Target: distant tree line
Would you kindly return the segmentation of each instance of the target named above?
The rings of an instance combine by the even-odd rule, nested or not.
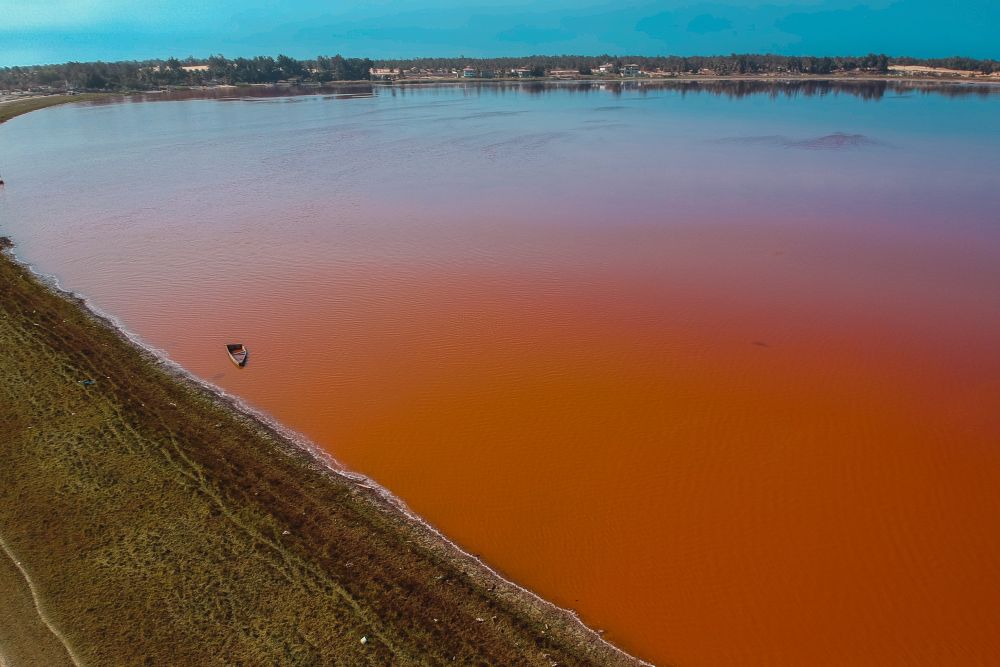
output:
[[[891,64],[900,65],[912,65],[968,71],[977,71],[987,74],[1000,72],[1000,62],[993,60],[980,60],[964,57],[954,57],[929,59],[921,59],[906,57],[891,58]]]
[[[635,64],[645,71],[661,71],[682,74],[694,74],[705,71],[720,75],[757,74],[816,74],[821,75],[857,71],[879,73],[886,73],[890,65],[919,65],[971,71],[986,74],[1000,71],[1000,61],[958,57],[939,59],[921,59],[905,57],[890,57],[884,54],[870,54],[858,57],[831,57],[787,56],[768,54],[734,54],[726,56],[660,56],[618,55],[603,54],[595,56],[553,55],[470,59],[462,57],[454,58],[426,58],[375,61],[377,67],[428,70],[452,70],[470,66],[482,71],[508,71],[515,68],[541,69],[547,72],[554,70],[574,70],[583,75],[595,72],[602,66],[609,64],[618,70],[627,64]]]
[[[717,75],[792,74],[825,75],[848,72],[886,73],[890,65],[917,65],[989,73],[1000,72],[1000,61],[965,58],[921,59],[874,54],[858,57],[817,57],[762,54],[736,54],[725,56],[618,56],[604,54],[596,56],[574,56],[570,55],[491,58],[422,58],[402,60],[377,60],[321,56],[311,60],[298,60],[285,55],[228,59],[220,55],[204,59],[97,62],[0,68],[0,89],[13,90],[44,89],[94,91],[150,90],[167,87],[225,84],[253,84],[289,81],[296,83],[369,80],[372,67],[411,71],[455,71],[469,66],[481,72],[507,72],[516,68],[528,68],[533,76],[542,76],[553,70],[574,70],[583,76],[609,63],[615,72],[626,64],[637,64],[644,70],[691,74],[709,72]]]
[[[544,70],[574,70],[581,74],[594,73],[599,67],[610,64],[617,71],[627,64],[634,64],[646,71],[657,70],[682,74],[692,74],[707,70],[719,75],[781,73],[824,74],[859,70],[885,73],[894,61],[886,55],[875,54],[859,57],[808,57],[750,54],[735,54],[727,56],[619,56],[604,54],[596,56],[574,56],[570,55],[487,58],[480,59],[454,58],[423,58],[403,60],[377,60],[377,66],[391,68],[445,70],[471,66],[480,70],[497,70],[504,71],[516,68],[524,68]]]
[[[299,60],[283,55],[228,59],[220,55],[201,60],[195,58],[140,61],[71,63],[66,64],[0,68],[0,89],[23,90],[46,87],[63,90],[104,91],[148,90],[174,86],[192,86],[222,84],[244,84],[311,81],[319,82],[368,80],[373,63],[370,59],[319,56],[314,60]]]

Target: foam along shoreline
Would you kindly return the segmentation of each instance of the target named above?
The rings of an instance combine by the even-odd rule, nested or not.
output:
[[[264,431],[271,437],[283,443],[289,450],[298,449],[321,471],[366,491],[368,501],[389,512],[398,513],[400,519],[412,524],[409,529],[424,533],[420,538],[426,541],[429,547],[441,549],[446,557],[458,559],[466,574],[482,579],[482,583],[492,589],[497,584],[510,588],[508,594],[528,597],[528,604],[541,605],[543,609],[564,616],[566,620],[579,626],[589,639],[595,640],[639,664],[651,664],[636,659],[603,639],[601,634],[587,626],[573,610],[561,608],[528,589],[506,578],[479,558],[464,550],[435,527],[410,509],[405,502],[374,480],[360,473],[349,470],[325,450],[304,435],[285,426],[269,415],[253,407],[237,396],[193,374],[170,358],[165,351],[150,344],[129,329],[118,319],[87,300],[85,296],[63,289],[55,277],[40,273],[31,265],[17,259],[15,254],[11,253],[16,262],[31,272],[34,277],[59,296],[77,304],[91,316],[114,331],[124,343],[130,344],[140,351],[149,363],[159,365],[177,381],[189,385],[194,391],[202,391],[240,416],[250,428]]]
[[[339,499],[338,507],[315,505],[313,511],[332,515],[314,523],[346,518],[354,528],[366,524],[354,559],[377,563],[363,545],[371,532],[380,533],[391,548],[369,581],[340,582],[340,587],[376,588],[386,595],[386,580],[412,597],[432,599],[442,611],[424,620],[430,628],[394,628],[392,620],[377,622],[384,602],[368,600],[374,611],[348,593],[349,605],[364,624],[382,626],[383,645],[394,657],[421,655],[401,648],[408,638],[424,646],[430,636],[443,641],[435,648],[471,659],[552,659],[564,664],[644,664],[603,640],[575,616],[506,579],[464,551],[408,509],[404,503],[370,479],[348,471],[312,443],[211,384],[194,377],[79,296],[62,290],[55,281],[6,256],[0,259],[0,272],[8,276],[1,305],[0,336],[6,350],[13,339],[30,338],[41,355],[64,359],[62,366],[80,369],[80,375],[95,375],[95,365],[112,371],[96,379],[101,391],[112,391],[100,401],[135,423],[162,423],[151,432],[134,431],[140,456],[152,457],[167,444],[196,471],[194,482],[208,487],[224,518],[256,513],[261,524],[286,524],[286,510],[298,506],[304,491],[321,487],[325,495]],[[35,571],[45,572],[35,582],[70,641],[85,644],[84,661],[97,649],[97,639],[72,622],[62,624],[60,609],[73,590],[56,592],[55,582],[70,577],[88,561],[61,571],[64,560],[46,558],[43,554],[81,527],[70,528],[72,518],[48,517],[46,534],[40,535],[24,522],[40,512],[25,512],[24,491],[13,481],[33,472],[30,463],[6,467],[12,479],[0,478],[0,533]],[[31,420],[32,400],[19,400],[9,386],[32,384],[30,393],[53,394],[42,400],[64,417],[81,397],[78,384],[59,407],[60,387],[52,385],[33,363],[2,354],[0,367],[14,411],[13,419],[0,416],[0,425],[15,435],[7,446],[28,453],[41,430],[53,437],[81,441],[81,434],[68,424],[65,433],[52,433],[42,414]],[[297,558],[307,562],[322,554],[329,536],[317,530],[297,545]],[[298,489],[247,488],[248,480],[288,479],[293,471]],[[321,558],[303,568],[342,580],[337,563]],[[190,433],[181,442],[171,415],[210,426]],[[410,576],[396,582],[394,573],[429,569],[435,573],[418,588]],[[60,493],[46,485],[40,459],[31,484],[42,496]],[[99,585],[122,605],[129,606],[129,593],[108,580]],[[442,582],[461,582],[461,596],[449,601],[440,599]],[[224,577],[229,563],[209,559],[196,566]],[[472,629],[478,635],[489,629],[502,629],[488,641],[459,637]],[[268,546],[281,552],[293,531],[287,529]],[[121,524],[110,531],[126,541],[136,532]],[[243,459],[238,477],[225,465],[238,456]],[[156,489],[138,489],[138,502],[156,497]],[[98,507],[93,506],[89,523],[104,522]],[[169,530],[160,517],[149,517],[157,531]],[[230,437],[224,448],[214,441],[221,430]],[[203,637],[192,643],[208,649],[214,641]],[[81,447],[79,464],[88,466],[86,445]],[[139,398],[151,392],[161,394],[155,403]],[[458,641],[445,641],[440,631],[447,628]],[[220,640],[235,629],[215,628]],[[277,508],[258,500],[262,495],[273,500]],[[0,447],[0,455],[9,460],[12,452]],[[16,307],[25,303],[36,306],[27,312]],[[94,557],[84,544],[81,555]],[[408,617],[406,626],[423,624]],[[93,524],[84,531],[100,531]],[[469,613],[469,605],[483,610]],[[131,378],[122,383],[115,375]]]

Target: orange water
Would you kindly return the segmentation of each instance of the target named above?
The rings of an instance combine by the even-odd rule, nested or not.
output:
[[[331,139],[324,158],[303,145],[223,134],[233,158],[259,150],[261,163],[325,165],[263,189],[204,171],[177,176],[99,160],[70,190],[104,183],[116,196],[64,211],[23,189],[3,195],[24,255],[94,301],[193,372],[245,398],[391,490],[442,531],[506,575],[579,615],[622,647],[656,663],[686,665],[988,664],[1000,658],[1000,530],[1000,353],[1000,241],[995,218],[996,155],[963,137],[947,138],[965,153],[933,169],[911,165],[936,150],[912,127],[873,147],[820,155],[746,142],[692,143],[654,128],[667,117],[691,132],[704,108],[637,109],[616,119],[644,139],[609,141],[624,129],[608,124],[596,140],[584,124],[605,100],[477,98],[439,91],[396,101],[307,102],[282,112],[287,123],[308,129],[327,123],[364,136],[352,153]],[[111,132],[108,125],[159,121],[164,143],[179,142],[189,164],[197,165],[199,123],[254,127],[271,121],[254,106],[193,103],[78,109],[11,128],[7,141],[31,141],[34,132]],[[453,123],[498,109],[512,116],[423,137],[390,121]],[[851,101],[842,112],[808,102],[810,112],[860,114],[846,129],[878,130],[882,111]],[[243,341],[252,353],[246,370],[232,367],[221,344]],[[598,152],[608,161],[591,181],[572,159]],[[708,109],[750,124],[751,111],[721,99]],[[791,118],[807,102],[757,102]],[[703,182],[732,161],[728,191]],[[649,167],[623,176],[616,152]],[[681,148],[710,156],[674,162],[662,155]],[[933,178],[950,170],[966,189]],[[963,102],[949,101],[940,113],[962,113]],[[740,171],[758,162],[766,176]],[[427,154],[452,141],[454,152]],[[14,181],[35,177],[25,165]]]

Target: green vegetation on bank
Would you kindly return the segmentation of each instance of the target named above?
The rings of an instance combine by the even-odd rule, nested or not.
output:
[[[55,294],[7,257],[0,257],[0,541],[0,599],[17,602],[0,622],[21,622],[0,632],[0,655],[25,654],[45,627],[84,665],[442,664],[633,664],[568,617],[496,578],[470,558],[460,556],[427,529],[411,521],[361,483],[330,474],[299,449],[188,382],[179,379],[71,300]],[[38,645],[36,658],[42,663],[60,647],[49,637]]]
[[[314,82],[365,80],[384,77],[403,78],[410,76],[459,76],[465,67],[487,77],[512,76],[518,68],[534,78],[554,71],[579,73],[582,77],[594,74],[616,75],[626,70],[626,65],[636,65],[641,71],[685,75],[710,73],[718,76],[775,74],[796,75],[827,75],[857,73],[886,74],[890,65],[915,65],[988,74],[1000,71],[1000,62],[959,57],[936,59],[921,59],[873,54],[854,57],[785,56],[769,54],[737,54],[722,56],[650,56],[605,54],[596,56],[534,56],[491,58],[467,58],[463,57],[384,60],[320,56],[314,59],[299,60],[285,55],[228,59],[220,55],[199,59],[77,63],[0,68],[0,90],[79,91],[110,91],[147,90],[170,86],[274,83],[280,81]],[[379,68],[392,74],[379,73]]]
[[[52,106],[72,102],[82,102],[103,99],[108,95],[97,93],[87,93],[75,95],[49,95],[41,97],[33,97],[0,103],[0,124],[22,114]]]
[[[218,56],[199,61],[192,59],[181,61],[174,59],[137,62],[133,61],[108,63],[104,62],[78,63],[24,67],[0,68],[0,90],[30,90],[34,89],[108,91],[146,90],[169,86],[232,84],[263,84],[289,80],[318,82],[364,80],[369,80],[373,61],[366,59],[321,56],[314,60],[301,61],[280,54],[277,58],[266,56],[230,59]]]

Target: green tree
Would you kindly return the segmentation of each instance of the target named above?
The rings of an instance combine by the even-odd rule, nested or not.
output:
[[[277,56],[276,66],[281,72],[285,78],[296,78],[302,76],[306,71],[305,67],[297,60],[283,54]]]

